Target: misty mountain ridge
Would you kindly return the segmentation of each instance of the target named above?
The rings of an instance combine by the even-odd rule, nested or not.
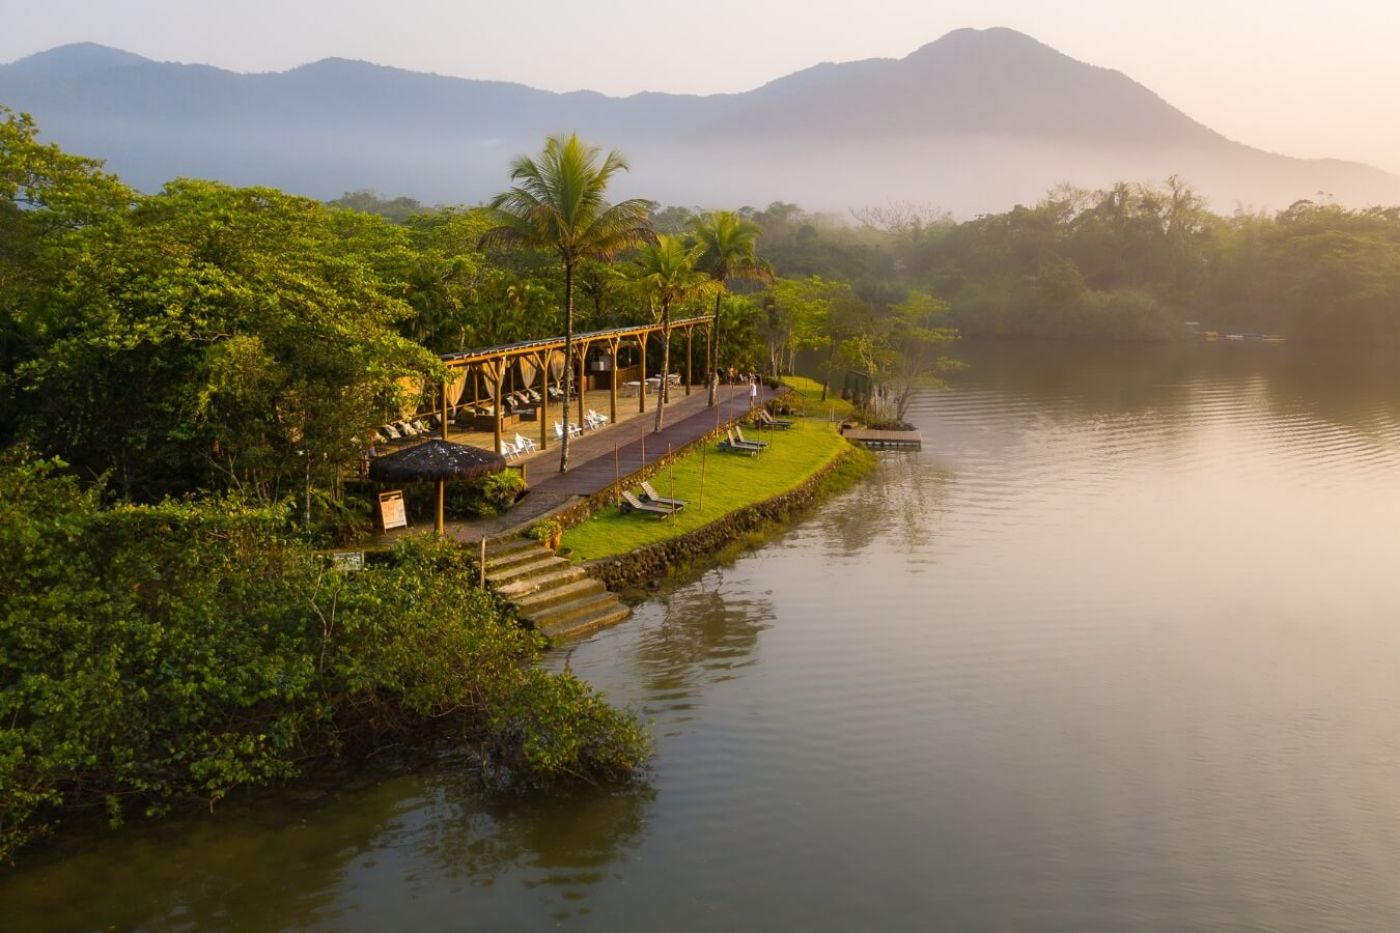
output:
[[[266,184],[324,199],[364,188],[436,202],[475,202],[505,187],[511,157],[538,150],[545,134],[567,130],[628,155],[634,171],[618,183],[618,196],[646,196],[668,203],[730,205],[787,200],[825,211],[897,199],[935,203],[963,216],[1036,200],[1051,186],[1066,181],[1087,187],[1181,175],[1223,210],[1236,205],[1277,207],[1324,192],[1347,204],[1400,202],[1400,177],[1349,161],[1289,159],[1230,141],[1117,71],[1080,63],[1022,33],[999,29],[955,31],[901,58],[817,64],[744,93],[701,96],[646,92],[618,98],[591,91],[549,92],[514,83],[441,76],[333,57],[277,73],[242,74],[204,65],[164,63],[91,43],[68,44],[0,67],[0,104],[34,114],[45,136],[72,151],[101,158],[131,184],[150,191],[176,176],[212,177],[234,184]]]

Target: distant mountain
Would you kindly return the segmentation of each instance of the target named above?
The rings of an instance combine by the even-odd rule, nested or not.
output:
[[[150,61],[138,55],[88,42],[70,44],[29,56],[13,63],[9,67],[20,73],[58,78],[67,77],[76,77],[108,69],[146,63]]]
[[[962,29],[925,46],[901,60],[858,63],[859,69],[831,65],[821,80],[807,80],[784,96],[761,98],[735,109],[707,129],[711,132],[754,134],[767,137],[911,138],[970,135],[1045,138],[1105,145],[1174,145],[1213,146],[1225,142],[1224,138],[1186,116],[1119,72],[1082,64],[1023,34],[1007,29]]]
[[[741,94],[698,96],[646,93],[620,99],[586,91],[558,94],[511,83],[465,80],[331,58],[280,73],[241,74],[201,65],[162,63],[90,43],[64,46],[0,67],[0,104],[33,113],[47,137],[78,153],[99,156],[131,183],[151,190],[176,175],[215,177],[237,184],[266,184],[325,198],[363,187],[431,202],[475,202],[504,187],[510,157],[537,150],[545,134],[567,129],[628,154],[634,168],[618,191],[672,203],[726,205],[787,200],[815,209],[837,209],[893,199],[924,201],[967,215],[1034,199],[1063,180],[1093,188],[1119,180],[1158,180],[1179,173],[1225,210],[1237,204],[1275,208],[1325,191],[1345,203],[1400,202],[1400,178],[1354,162],[1288,159],[1226,140],[1119,72],[1083,64],[1011,29],[957,30],[905,57],[817,65]]]

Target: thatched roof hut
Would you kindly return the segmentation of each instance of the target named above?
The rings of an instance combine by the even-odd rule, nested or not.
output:
[[[372,459],[369,465],[369,477],[374,481],[399,483],[433,481],[438,484],[437,530],[441,534],[444,530],[444,483],[449,480],[471,480],[504,470],[506,466],[505,457],[484,449],[434,438],[423,443]]]

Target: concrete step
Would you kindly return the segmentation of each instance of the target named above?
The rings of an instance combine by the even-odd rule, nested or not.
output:
[[[539,629],[556,627],[575,618],[595,614],[599,611],[617,604],[619,600],[616,594],[605,591],[591,593],[572,600],[543,607],[524,614],[525,619]]]
[[[488,542],[487,551],[488,560],[493,558],[523,551],[537,550],[543,546],[540,541],[521,536],[517,536],[496,542]]]
[[[552,552],[542,551],[530,559],[511,564],[505,567],[493,570],[488,566],[487,575],[487,582],[499,586],[519,581],[522,579],[547,573],[565,566],[569,566],[569,562],[555,556]]]
[[[539,541],[521,534],[513,534],[508,537],[497,538],[493,540],[489,539],[487,545],[488,553],[502,552],[519,548],[537,547],[541,546]]]
[[[583,570],[564,561],[560,561],[564,566],[557,570],[516,579],[503,584],[493,586],[497,593],[505,599],[513,601],[529,594],[578,580],[586,576]]]
[[[551,585],[542,587],[528,594],[514,599],[513,603],[522,615],[537,613],[550,606],[574,600],[593,593],[606,592],[606,588],[601,581],[586,576],[573,580],[561,580]]]
[[[488,578],[495,571],[509,568],[547,556],[556,556],[550,551],[535,543],[534,547],[509,551],[501,554],[493,555],[488,550],[487,561]]]
[[[609,606],[598,609],[595,613],[577,617],[564,622],[538,627],[543,634],[553,639],[579,636],[591,631],[625,620],[631,615],[631,609],[623,603],[618,602]]]

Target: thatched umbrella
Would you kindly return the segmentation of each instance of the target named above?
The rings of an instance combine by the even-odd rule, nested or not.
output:
[[[506,461],[502,455],[483,449],[435,438],[423,443],[372,459],[369,466],[370,479],[382,482],[408,482],[435,481],[437,485],[437,512],[436,527],[439,534],[444,532],[444,502],[445,484],[447,480],[471,480],[506,469]]]

